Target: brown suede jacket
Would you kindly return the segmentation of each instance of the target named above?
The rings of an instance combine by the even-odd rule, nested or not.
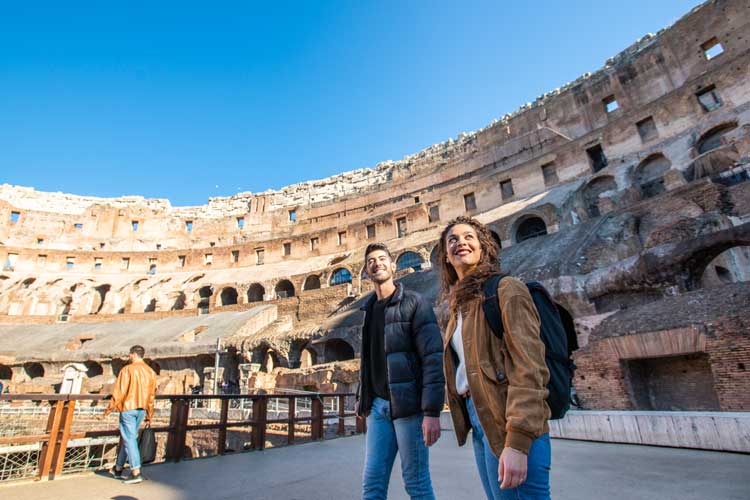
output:
[[[540,336],[540,321],[536,308],[525,284],[515,278],[507,277],[499,281],[498,295],[505,335],[500,339],[496,338],[484,317],[481,298],[468,306],[462,316],[463,324],[461,332],[470,394],[482,427],[493,452],[498,458],[506,446],[527,453],[533,440],[547,432],[550,411],[546,402],[549,374],[545,361],[545,348]],[[449,405],[459,446],[463,445],[471,428],[465,400],[458,394],[455,383],[458,358],[450,343],[458,318],[452,317],[448,323],[445,336],[444,362],[447,384]]]
[[[120,372],[114,385],[111,400],[105,412],[105,416],[114,411],[121,412],[138,409],[146,409],[146,420],[150,421],[153,414],[156,388],[156,374],[144,361],[140,360],[124,366]]]

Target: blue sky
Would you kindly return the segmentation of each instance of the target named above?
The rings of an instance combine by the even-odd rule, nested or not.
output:
[[[95,196],[139,195],[169,199],[175,205],[203,204],[209,197],[261,191],[401,158],[466,131],[478,129],[543,93],[602,66],[603,62],[645,34],[669,25],[695,6],[698,0],[630,0],[626,5],[598,0],[512,2],[503,0],[472,2],[438,1],[315,1],[303,2],[60,2],[9,2],[0,7],[0,182]]]

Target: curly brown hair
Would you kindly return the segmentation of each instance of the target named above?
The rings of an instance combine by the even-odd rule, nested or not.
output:
[[[455,316],[461,309],[473,301],[483,297],[482,285],[492,275],[501,274],[500,259],[500,249],[488,228],[477,220],[471,217],[459,216],[449,222],[442,232],[438,245],[437,260],[440,267],[440,302],[448,305],[451,316]],[[481,249],[481,257],[474,271],[460,280],[454,266],[447,260],[447,244],[446,240],[449,232],[453,227],[460,224],[469,225],[476,231]]]

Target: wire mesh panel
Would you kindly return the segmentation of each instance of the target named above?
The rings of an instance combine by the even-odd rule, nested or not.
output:
[[[39,442],[29,445],[0,447],[0,481],[4,481],[24,479],[30,479],[36,477],[38,473],[38,463],[41,445]]]
[[[113,437],[108,438],[72,440],[68,442],[68,447],[66,450],[63,470],[63,474],[107,468],[114,465],[119,438]]]

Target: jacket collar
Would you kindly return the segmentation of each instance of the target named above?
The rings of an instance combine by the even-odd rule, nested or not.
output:
[[[398,304],[403,298],[404,292],[404,288],[399,282],[395,282],[396,289],[389,299],[388,305]],[[362,311],[367,311],[371,309],[373,305],[377,300],[377,295],[373,291],[364,304],[360,309]]]

